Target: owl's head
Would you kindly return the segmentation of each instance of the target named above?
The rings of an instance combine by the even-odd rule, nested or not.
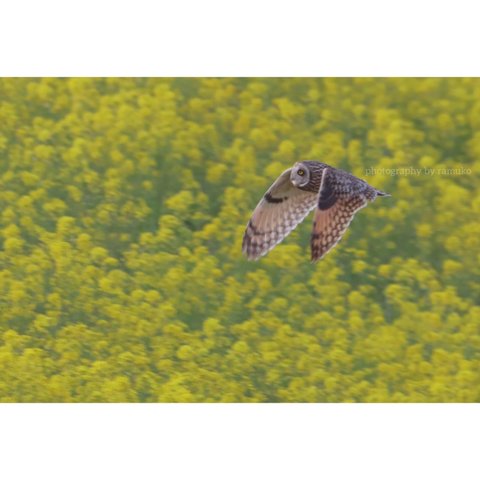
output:
[[[290,175],[290,179],[294,186],[298,188],[306,186],[310,182],[310,178],[311,174],[310,171],[309,166],[302,162],[297,162],[293,167]]]

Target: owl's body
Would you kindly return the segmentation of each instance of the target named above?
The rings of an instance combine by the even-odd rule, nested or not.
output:
[[[283,172],[266,193],[255,209],[245,231],[242,248],[248,259],[255,260],[264,255],[280,242],[306,217],[311,210],[315,210],[311,241],[312,261],[317,261],[338,243],[353,218],[355,212],[367,205],[367,201],[372,201],[378,196],[387,196],[389,195],[372,187],[364,181],[346,172],[317,161],[297,162],[293,167]]]

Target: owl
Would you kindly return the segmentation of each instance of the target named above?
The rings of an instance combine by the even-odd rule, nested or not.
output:
[[[306,217],[311,210],[315,209],[311,239],[311,258],[313,263],[325,256],[341,239],[352,220],[355,213],[379,196],[390,196],[349,173],[317,161],[301,161],[282,173],[267,191],[256,207],[247,225],[243,239],[242,250],[249,260],[257,260],[276,246]]]

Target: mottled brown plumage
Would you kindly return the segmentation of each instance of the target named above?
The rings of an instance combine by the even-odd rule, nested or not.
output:
[[[293,167],[283,172],[268,190],[255,209],[249,221],[244,235],[242,249],[248,259],[255,260],[264,255],[280,242],[306,217],[311,210],[315,210],[311,241],[311,259],[316,262],[339,242],[357,211],[367,205],[368,201],[372,201],[378,196],[387,196],[389,195],[372,187],[362,180],[346,172],[316,161],[297,162]]]

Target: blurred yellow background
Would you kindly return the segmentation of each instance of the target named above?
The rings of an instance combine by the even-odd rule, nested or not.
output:
[[[480,196],[477,185],[480,160],[480,79],[308,79],[210,79],[198,78],[154,79],[130,78],[19,79],[0,79],[0,402],[480,402]],[[341,243],[316,266],[309,262],[310,217],[281,244],[258,262],[248,262],[240,255],[244,227],[259,198],[282,171],[302,159],[315,159],[349,171],[392,195],[359,212]]]

